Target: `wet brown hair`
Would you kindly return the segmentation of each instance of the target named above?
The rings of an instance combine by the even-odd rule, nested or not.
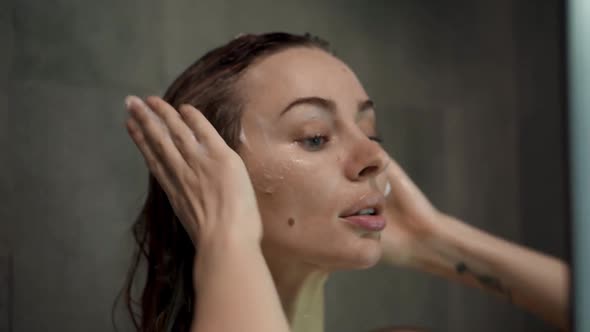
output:
[[[189,331],[194,314],[193,261],[196,254],[192,242],[174,212],[165,193],[151,173],[149,177],[147,198],[132,228],[137,247],[122,293],[135,330],[143,332],[152,332]],[[321,49],[331,53],[327,42],[309,34],[299,35],[284,33],[268,33],[258,35],[248,34],[237,37],[226,44],[210,51],[187,68],[170,86],[162,98],[176,109],[182,104],[191,104],[204,114],[231,148],[237,151],[239,144],[239,134],[242,111],[242,103],[235,90],[235,84],[247,68],[261,58],[291,47],[309,47]],[[134,299],[133,293],[142,261],[146,263],[147,269],[146,279],[139,300]]]

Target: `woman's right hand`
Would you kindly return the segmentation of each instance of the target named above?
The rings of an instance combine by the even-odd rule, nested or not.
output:
[[[134,96],[128,96],[125,101],[130,115],[126,122],[126,127],[131,137],[141,152],[150,171],[164,190],[175,212],[195,245],[226,235],[230,235],[252,243],[260,242],[262,234],[262,226],[253,188],[245,166],[239,155],[228,146],[204,115],[191,105],[182,105],[178,112],[170,105],[159,97],[149,97],[144,101]]]

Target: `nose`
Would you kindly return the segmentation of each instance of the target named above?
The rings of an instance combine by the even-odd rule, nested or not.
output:
[[[350,154],[350,159],[346,166],[346,176],[352,181],[363,181],[376,176],[383,171],[387,162],[387,155],[381,145],[365,136],[359,138]]]

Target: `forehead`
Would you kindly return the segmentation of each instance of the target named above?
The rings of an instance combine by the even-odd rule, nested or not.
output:
[[[367,99],[367,95],[356,76],[348,66],[335,57],[320,49],[303,47],[298,47],[284,50],[266,57],[249,68],[238,83],[238,89],[246,104],[246,109],[255,109],[259,112],[278,112],[296,98],[315,96],[333,100],[340,107],[356,107],[359,101]]]

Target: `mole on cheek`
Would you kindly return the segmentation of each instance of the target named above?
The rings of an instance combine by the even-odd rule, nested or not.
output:
[[[289,226],[293,226],[295,222],[293,218],[289,218],[288,221]]]

